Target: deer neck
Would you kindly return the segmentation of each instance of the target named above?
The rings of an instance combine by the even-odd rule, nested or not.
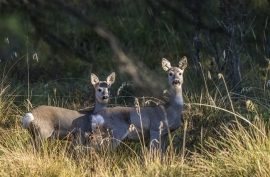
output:
[[[182,87],[176,88],[171,87],[170,90],[170,99],[165,106],[166,111],[167,123],[171,131],[176,130],[180,125],[180,121],[183,108],[184,104],[182,94]]]
[[[107,103],[102,103],[97,100],[99,99],[95,99],[95,103],[93,111],[95,113],[103,109],[107,108]]]
[[[170,90],[170,98],[169,105],[167,106],[172,107],[183,107],[184,104],[182,94],[182,87],[174,88],[171,85]]]

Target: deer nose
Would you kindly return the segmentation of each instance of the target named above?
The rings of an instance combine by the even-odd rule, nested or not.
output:
[[[108,99],[110,97],[106,95],[107,96],[103,96],[102,99]]]
[[[173,85],[180,84],[180,80],[174,80],[172,83]]]

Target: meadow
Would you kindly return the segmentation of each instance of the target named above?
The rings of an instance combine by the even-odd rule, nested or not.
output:
[[[1,17],[0,36],[4,45],[13,46],[15,37],[19,42],[19,50],[11,55],[12,60],[0,60],[0,176],[259,176],[270,176],[270,146],[269,119],[270,115],[269,44],[269,31],[267,3],[260,1],[240,1],[225,1],[232,6],[230,17],[226,16],[228,11],[215,1],[197,3],[193,0],[189,7],[189,1],[165,3],[165,1],[154,2],[150,0],[134,2],[120,1],[90,1],[81,6],[81,2],[77,1],[66,3],[74,5],[74,10],[65,5],[60,11],[57,3],[47,4],[43,1],[39,4],[33,1],[19,3],[15,2],[0,2],[6,8]],[[140,106],[160,104],[168,101],[168,85],[166,75],[161,66],[161,58],[167,58],[175,66],[184,54],[188,59],[188,66],[184,74],[183,95],[185,104],[180,129],[170,134],[167,141],[165,159],[162,164],[159,158],[153,159],[149,152],[148,143],[123,141],[116,151],[98,150],[80,146],[71,146],[69,141],[47,141],[40,151],[36,152],[30,135],[21,125],[22,116],[28,111],[40,105],[51,105],[76,110],[92,109],[94,102],[94,90],[90,82],[90,74],[94,73],[102,80],[114,70],[116,74],[116,80],[111,89],[110,107],[119,106],[133,106],[137,98]],[[104,28],[87,24],[92,20],[102,23]],[[201,11],[195,13],[192,9],[200,5]],[[10,30],[14,36],[7,37]],[[76,14],[75,8],[81,13]],[[234,19],[231,23],[225,21]],[[201,24],[196,23],[200,18]],[[172,7],[179,7],[178,11]]]
[[[243,94],[235,102],[228,92],[221,92],[222,88],[227,87],[224,77],[220,73],[220,79],[215,82],[210,77],[204,78],[205,84],[200,92],[191,92],[193,80],[186,72],[184,76],[185,82],[183,86],[184,90],[185,106],[181,128],[169,136],[164,163],[159,160],[153,160],[148,150],[147,144],[141,143],[123,142],[115,152],[89,149],[78,146],[74,149],[69,147],[69,141],[59,141],[47,142],[43,147],[41,152],[36,152],[28,132],[21,127],[21,119],[30,104],[26,101],[18,103],[18,95],[22,86],[12,90],[11,85],[7,85],[2,82],[0,98],[1,104],[1,127],[0,146],[1,176],[125,176],[251,176],[268,176],[270,168],[270,156],[269,125],[267,120],[269,116],[269,90],[267,86],[263,88],[257,87],[248,87],[243,90]],[[56,90],[67,86],[61,82],[51,84],[53,88],[48,93],[43,95],[47,101],[42,104],[71,108],[75,110],[76,104],[65,96],[61,96]],[[151,102],[163,102],[161,100],[150,97],[138,97],[142,105],[147,105]],[[33,92],[48,88],[41,86],[35,88],[30,88]],[[121,85],[119,92],[125,92],[125,86]],[[112,98],[110,106],[116,106],[114,102],[116,98]],[[210,83],[216,85],[214,89],[209,88]],[[35,99],[40,101],[42,96]],[[166,97],[162,100],[166,102]]]

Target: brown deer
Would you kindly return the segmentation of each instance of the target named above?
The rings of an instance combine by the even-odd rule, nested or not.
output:
[[[83,144],[85,141],[85,133],[92,130],[92,125],[91,114],[92,114],[107,107],[109,99],[110,93],[110,86],[114,83],[115,79],[115,73],[113,72],[108,76],[106,81],[99,81],[99,78],[95,74],[91,73],[91,82],[95,90],[95,103],[93,111],[79,111],[71,110],[59,107],[49,106],[40,106],[34,109],[30,112],[25,114],[22,120],[22,124],[23,128],[28,129],[32,136],[34,140],[37,151],[41,145],[49,138],[56,139],[63,139],[67,137],[72,131],[76,130],[75,133],[79,129],[81,134],[82,142]]]

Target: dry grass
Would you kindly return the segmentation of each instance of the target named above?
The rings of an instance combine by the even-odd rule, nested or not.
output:
[[[1,176],[251,176],[268,176],[270,173],[270,155],[269,126],[265,124],[259,117],[252,126],[243,126],[236,122],[232,123],[228,126],[223,125],[218,133],[219,139],[210,139],[204,143],[204,146],[193,152],[186,154],[182,159],[182,154],[168,151],[164,162],[162,165],[159,159],[153,160],[148,151],[142,152],[142,149],[135,152],[121,146],[116,152],[102,151],[97,151],[83,148],[83,149],[70,150],[65,142],[55,142],[51,145],[45,144],[42,152],[36,153],[33,148],[30,138],[27,132],[21,129],[11,130],[2,130],[0,140],[0,172]]]
[[[29,133],[20,126],[23,113],[14,103],[14,97],[10,96],[15,92],[4,87],[1,91],[0,98],[0,106],[1,110],[0,115],[3,127],[0,132],[0,176],[269,176],[270,172],[270,141],[269,126],[266,120],[269,118],[269,94],[267,88],[263,89],[252,87],[257,90],[253,96],[249,95],[240,97],[241,104],[233,101],[228,90],[222,91],[219,89],[226,86],[224,78],[219,88],[216,83],[214,88],[210,88],[205,78],[205,88],[198,94],[189,92],[189,89],[183,94],[186,101],[183,128],[174,133],[168,141],[169,146],[166,153],[164,162],[160,163],[160,158],[153,158],[143,143],[136,143],[124,142],[113,152],[106,150],[95,150],[80,146],[73,148],[65,141],[54,141],[45,143],[40,152],[35,152]],[[149,101],[144,97],[141,104],[144,105]],[[150,97],[150,100],[158,100],[154,98]],[[5,126],[7,121],[10,126]],[[185,89],[189,82],[185,83]],[[192,140],[192,136],[197,137]]]
[[[269,126],[265,124],[262,120],[258,119],[254,124],[254,126],[243,127],[241,124],[237,123],[232,124],[228,126],[222,126],[219,140],[212,139],[208,141],[203,149],[201,149],[201,153],[195,152],[189,159],[188,167],[186,169],[187,171],[192,172],[192,176],[201,176],[202,174],[205,176],[269,176],[270,172],[270,155]]]

